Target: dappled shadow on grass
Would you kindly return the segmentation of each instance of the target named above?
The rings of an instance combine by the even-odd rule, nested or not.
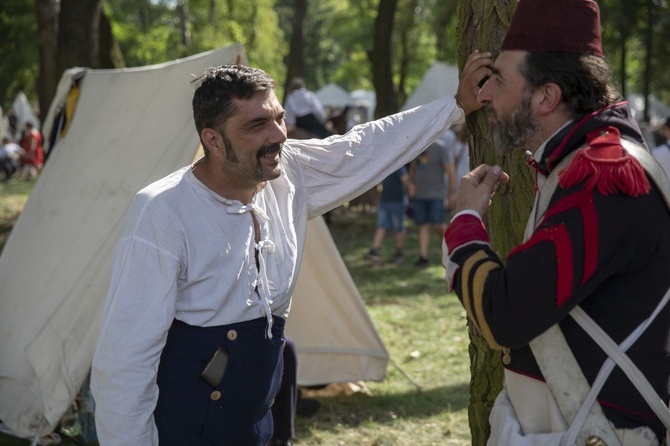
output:
[[[355,428],[364,423],[372,422],[379,425],[391,425],[397,423],[398,419],[424,419],[447,412],[454,412],[467,409],[469,401],[469,387],[468,383],[437,387],[432,389],[376,396],[369,396],[361,394],[320,398],[321,408],[313,418],[296,418],[296,436],[302,440],[308,440],[310,426],[318,426],[319,430],[335,432],[343,427],[350,428]]]

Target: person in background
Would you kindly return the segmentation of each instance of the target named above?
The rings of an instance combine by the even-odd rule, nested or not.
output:
[[[377,225],[373,238],[372,245],[367,255],[368,260],[373,264],[381,264],[380,248],[387,231],[393,231],[395,238],[395,253],[392,261],[399,265],[405,262],[404,245],[406,236],[405,223],[406,212],[409,198],[413,195],[413,185],[410,181],[407,167],[403,166],[383,180],[380,198],[377,209]]]
[[[326,138],[333,134],[325,125],[327,118],[322,105],[316,95],[311,90],[307,89],[303,78],[296,77],[290,81],[287,98],[284,105],[286,125],[289,131],[295,128],[300,129],[308,133],[313,137],[320,138]]]
[[[23,154],[23,149],[18,144],[11,142],[11,139],[7,136],[2,137],[2,145],[0,148],[0,169],[4,174],[4,181],[7,182],[15,172],[17,172],[20,167],[20,160]]]
[[[493,247],[481,218],[490,206],[492,193],[510,178],[499,166],[480,165],[462,179],[458,192],[456,214],[444,235],[443,252],[447,283],[459,297],[473,325],[493,349],[501,351],[505,386],[492,408],[490,445],[569,444],[651,446],[663,442],[667,426],[662,421],[670,394],[670,306],[662,299],[670,286],[670,213],[659,188],[641,165],[658,170],[629,108],[614,87],[602,50],[598,3],[592,0],[520,0],[492,69],[493,73],[479,93],[480,102],[485,103],[494,145],[502,151],[528,150],[528,163],[536,171],[536,199],[523,242],[502,260]],[[645,398],[620,367],[609,368],[608,357],[621,357],[613,352],[605,352],[589,332],[598,329],[624,357],[632,360],[653,395]],[[572,424],[592,388],[597,397],[586,425]]]
[[[656,160],[662,167],[668,177],[670,177],[670,116],[665,118],[658,131],[663,141],[662,143],[658,145],[652,150],[652,154]]]
[[[415,266],[424,267],[429,264],[429,253],[431,230],[440,238],[446,227],[446,207],[452,208],[455,204],[456,177],[454,162],[449,144],[453,143],[452,132],[447,131],[436,141],[432,144],[416,159],[410,165],[410,178],[414,188],[414,197],[412,201],[413,218],[418,228],[419,248],[419,259],[415,262]],[[454,192],[449,195],[448,206],[445,206],[445,180],[448,184],[448,190]]]
[[[43,166],[44,160],[44,150],[42,144],[42,135],[34,126],[32,122],[28,121],[25,125],[25,131],[21,141],[20,145],[24,152],[21,159],[22,171],[21,179],[30,180],[36,178]]]
[[[306,417],[314,416],[320,408],[320,402],[316,399],[303,397],[302,393],[297,383],[297,371],[298,357],[295,342],[286,334],[283,355],[284,366],[280,388],[271,407],[274,430],[273,436],[268,446],[292,446],[295,438],[295,415]]]
[[[453,156],[455,168],[455,191],[449,191],[449,195],[455,199],[457,193],[461,178],[470,172],[469,161],[469,132],[467,126],[464,124],[457,124],[449,130],[454,133],[453,143],[449,145]]]
[[[468,142],[469,136],[469,132],[465,124],[456,124],[444,134],[447,141],[447,145],[451,152],[454,163],[455,172],[453,189],[446,188],[445,204],[447,213],[446,221],[450,221],[453,216],[455,204],[455,199],[461,179],[464,176],[470,171],[469,162],[469,146]],[[448,178],[444,178],[447,184],[451,184]]]
[[[451,125],[464,119],[464,115],[482,106],[476,101],[479,83],[490,74],[490,52],[474,53],[466,61],[456,97],[443,97],[430,104],[355,127],[345,135],[326,139],[288,140],[284,112],[275,92],[276,82],[261,69],[237,65],[212,67],[194,81],[193,116],[205,156],[142,189],[130,205],[115,249],[108,293],[102,317],[101,330],[92,365],[91,386],[96,406],[96,428],[101,445],[184,446],[200,444],[266,446],[273,434],[271,404],[280,387],[283,369],[284,329],[304,250],[308,221],[366,191],[418,155]]]

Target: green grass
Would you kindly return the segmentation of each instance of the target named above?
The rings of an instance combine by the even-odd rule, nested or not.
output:
[[[468,339],[465,314],[456,297],[447,293],[443,278],[439,238],[434,235],[431,241],[430,267],[418,268],[412,264],[418,257],[418,242],[415,229],[410,222],[406,246],[406,265],[397,266],[391,260],[394,250],[392,237],[388,234],[380,253],[385,262],[373,267],[365,259],[374,231],[376,216],[374,212],[368,213],[340,208],[332,214],[331,233],[356,283],[392,359],[402,371],[390,364],[385,381],[365,383],[373,395],[358,393],[350,396],[320,397],[321,408],[315,416],[308,418],[296,417],[296,445],[355,446],[389,446],[470,445],[470,436],[467,416],[469,376]],[[34,183],[14,179],[5,184],[0,183],[0,250]],[[0,446],[23,446],[31,443],[0,434]],[[81,441],[65,438],[61,444],[65,446],[84,445]]]
[[[24,181],[16,178],[12,178],[7,182],[0,182],[0,251],[2,250],[11,230],[23,207],[35,182],[34,180],[28,181]]]

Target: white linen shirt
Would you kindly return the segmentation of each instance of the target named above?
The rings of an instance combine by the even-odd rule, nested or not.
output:
[[[453,97],[445,97],[424,106],[355,127],[345,135],[319,140],[288,140],[284,145],[281,157],[282,174],[257,193],[249,205],[217,195],[195,177],[189,165],[148,186],[137,194],[129,210],[114,255],[111,280],[104,313],[101,334],[93,361],[91,386],[96,403],[96,427],[101,446],[156,446],[158,439],[153,414],[158,397],[156,378],[160,356],[174,318],[195,326],[217,326],[268,316],[267,307],[274,315],[288,316],[303,252],[308,220],[340,205],[372,187],[415,157],[451,125],[464,118]],[[255,244],[252,209],[257,217],[261,231],[261,242]],[[255,249],[259,250],[260,269],[256,268]]]

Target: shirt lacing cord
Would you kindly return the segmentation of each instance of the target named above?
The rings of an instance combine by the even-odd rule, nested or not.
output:
[[[264,251],[272,254],[275,250],[275,244],[271,240],[266,239],[260,241],[255,244],[255,248],[258,254],[259,275],[260,275],[259,283],[256,290],[261,298],[267,321],[267,330],[266,335],[268,339],[273,339],[272,328],[273,323],[271,305],[272,304],[265,260]],[[262,219],[266,221],[269,219],[266,213],[253,203],[245,205],[238,202],[227,202],[227,213],[234,214],[240,214],[248,212],[253,212]]]
[[[260,285],[258,288],[265,310],[267,322],[267,338],[272,339],[273,337],[271,329],[273,324],[272,312],[270,304],[272,303],[267,276],[264,251],[272,254],[275,250],[275,243],[268,239],[259,241],[256,245],[259,254],[260,266],[259,270],[260,278]]]

